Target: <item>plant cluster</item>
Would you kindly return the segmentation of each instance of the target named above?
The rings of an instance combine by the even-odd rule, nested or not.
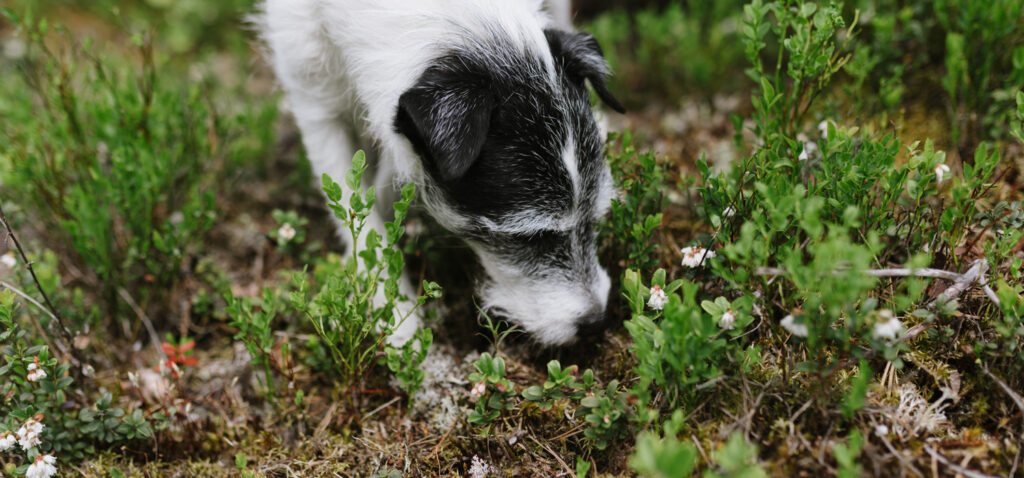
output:
[[[129,411],[112,405],[112,395],[104,392],[92,406],[82,402],[85,392],[69,374],[69,365],[58,361],[40,339],[33,340],[21,327],[13,293],[4,289],[0,294],[0,347],[3,357],[0,374],[4,384],[0,392],[4,398],[0,405],[0,450],[5,462],[15,465],[13,473],[51,477],[59,468],[81,460],[95,452],[97,445],[108,446],[153,438],[153,427],[140,409]]]
[[[353,414],[358,413],[361,394],[370,373],[380,361],[379,353],[383,353],[383,362],[397,377],[410,398],[420,386],[424,376],[419,366],[425,359],[432,340],[432,332],[424,327],[418,330],[413,338],[404,344],[391,344],[387,341],[404,321],[409,320],[428,299],[441,297],[440,287],[429,281],[423,282],[423,296],[409,298],[400,294],[399,285],[405,265],[404,258],[397,245],[404,232],[402,224],[414,197],[414,187],[410,184],[402,189],[400,198],[394,205],[394,220],[385,224],[386,236],[367,226],[367,219],[376,204],[374,188],[362,189],[361,184],[367,165],[364,152],[358,151],[353,159],[353,167],[345,176],[345,187],[352,191],[348,204],[343,204],[343,188],[327,175],[321,177],[330,208],[351,239],[352,249],[345,257],[331,256],[314,269],[312,282],[306,271],[293,273],[287,304],[282,304],[274,290],[266,289],[259,304],[243,297],[228,297],[228,315],[239,332],[236,337],[245,343],[255,366],[262,370],[263,383],[267,391],[275,390],[272,379],[275,374],[292,374],[286,365],[292,362],[287,343],[275,350],[274,319],[284,312],[306,319],[318,338],[313,344],[315,366],[330,369],[346,391],[346,403]]]
[[[719,387],[715,378],[746,377],[761,359],[760,347],[781,348],[783,372],[807,376],[820,406],[838,405],[848,427],[864,405],[874,363],[886,363],[900,371],[906,356],[921,347],[956,354],[945,341],[951,320],[968,308],[992,337],[974,352],[979,363],[997,363],[1007,373],[1021,370],[1006,349],[1021,346],[1016,331],[1021,329],[1020,257],[1015,256],[1024,233],[1013,227],[1015,206],[990,199],[1000,164],[1000,151],[981,143],[961,175],[954,174],[944,155],[929,142],[903,147],[895,136],[823,121],[814,135],[804,132],[816,99],[828,92],[830,81],[847,65],[853,32],[836,4],[793,1],[764,2],[755,0],[746,5],[741,31],[755,84],[751,127],[754,138],[748,157],[729,172],[713,173],[704,160],[698,163],[705,184],[700,189],[702,214],[715,231],[693,249],[714,251],[696,274],[724,296],[700,301],[702,287],[680,280],[667,285],[664,271],[656,273],[649,289],[636,272],[628,272],[622,286],[634,316],[627,324],[636,361],[638,414],[652,424],[690,404],[701,392]],[[685,465],[695,460],[688,446],[674,442],[675,428],[660,437],[648,433],[639,437],[634,468],[656,476],[662,463]],[[862,438],[851,432],[849,444],[833,447],[843,475],[854,474]],[[950,286],[944,293],[929,292],[929,279],[945,280]],[[913,325],[925,331],[916,344],[903,337]],[[764,59],[768,44],[780,44],[774,61]],[[985,209],[996,206],[1004,213],[994,215]],[[961,296],[972,288],[979,295]]]
[[[605,57],[616,74],[612,79],[612,87],[627,104],[638,105],[647,104],[651,98],[642,93],[657,91],[669,103],[696,92],[712,98],[715,94],[737,91],[741,86],[741,80],[734,72],[743,60],[742,46],[738,40],[736,26],[742,1],[729,0],[713,2],[671,2],[663,6],[652,6],[638,11],[614,10],[603,14],[583,27],[594,35],[603,46]]]
[[[611,134],[606,156],[621,195],[612,199],[610,215],[602,224],[603,248],[606,254],[645,271],[653,269],[657,264],[657,231],[662,222],[663,191],[666,186],[664,170],[656,155],[650,152],[638,152],[632,136],[627,130],[621,137]]]
[[[217,184],[219,168],[228,160],[241,162],[256,152],[249,141],[233,141],[234,135],[251,127],[261,131],[271,119],[261,115],[222,116],[204,84],[164,81],[165,66],[147,36],[137,35],[131,39],[132,54],[99,54],[90,43],[73,40],[62,30],[30,16],[21,18],[5,8],[6,17],[19,28],[26,45],[25,54],[17,60],[21,74],[3,78],[14,91],[0,100],[0,121],[4,151],[0,158],[5,196],[19,198],[18,206],[47,232],[47,246],[69,254],[87,274],[83,279],[95,290],[106,315],[120,318],[130,300],[158,312],[170,306],[170,293],[181,280],[202,247],[202,239],[216,218],[213,190]]]

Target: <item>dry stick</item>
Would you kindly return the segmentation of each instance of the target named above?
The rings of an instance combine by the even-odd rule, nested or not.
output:
[[[151,321],[141,308],[124,288],[119,287],[118,292],[121,297],[144,324],[151,338],[153,345],[158,351],[161,358],[161,363],[165,363],[168,358],[161,345],[162,342]]]
[[[955,472],[972,478],[998,478],[998,477],[971,470],[954,463],[936,451],[929,447],[925,446],[924,450],[929,453],[932,457],[945,465]]]
[[[79,377],[81,370],[81,366],[88,363],[78,356],[74,348],[74,343],[72,334],[57,309],[53,305],[38,279],[34,270],[33,262],[29,260],[20,242],[9,223],[1,205],[0,207],[0,218],[7,233],[13,242],[32,278],[35,286],[49,310],[49,314],[57,324],[60,331],[66,343],[68,357],[77,362],[78,367],[71,367],[74,371],[75,376]]]
[[[918,269],[903,268],[881,269],[870,269],[863,271],[866,275],[876,277],[918,277],[943,279],[954,283],[936,298],[930,305],[934,306],[940,303],[940,299],[947,301],[957,298],[973,284],[980,285],[988,298],[999,307],[1000,303],[998,298],[987,284],[985,275],[990,267],[985,259],[978,259],[972,263],[971,267],[962,274],[943,270],[926,268]],[[755,274],[763,276],[782,276],[788,274],[788,270],[781,268],[760,267],[755,270]],[[833,272],[838,274],[842,270],[837,270]]]
[[[984,364],[982,369],[986,375],[996,382],[997,385],[1012,399],[1015,404],[1021,411],[1024,415],[1024,397],[1022,397],[998,377],[989,371],[987,364]]]
[[[529,438],[555,458],[560,465],[568,472],[569,476],[576,476],[574,472],[562,458],[549,447],[545,444],[539,441],[532,435],[528,435]]]

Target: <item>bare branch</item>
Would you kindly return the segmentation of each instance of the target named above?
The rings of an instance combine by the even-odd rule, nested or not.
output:
[[[933,278],[941,279],[953,282],[953,284],[931,302],[930,306],[934,307],[941,303],[956,299],[973,285],[978,284],[993,303],[999,306],[1000,302],[997,296],[987,284],[986,274],[989,268],[988,262],[984,259],[978,259],[972,263],[970,268],[962,274],[944,270],[927,268],[918,269],[902,268],[880,269],[870,269],[863,271],[866,275],[874,277],[910,277]],[[770,276],[774,277],[788,275],[788,270],[781,268],[760,267],[755,270],[755,274],[762,276]],[[837,270],[833,272],[837,274],[843,270]]]

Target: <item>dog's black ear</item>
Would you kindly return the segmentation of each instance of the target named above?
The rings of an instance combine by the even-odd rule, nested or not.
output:
[[[579,83],[588,80],[600,99],[611,108],[620,113],[625,113],[625,109],[609,90],[606,83],[606,78],[611,72],[604,58],[602,49],[596,39],[590,34],[583,32],[575,33],[552,29],[546,29],[545,34],[555,60],[562,62],[566,74]]]
[[[401,95],[395,120],[395,130],[408,138],[424,161],[427,171],[446,182],[458,180],[465,175],[481,153],[490,127],[490,119],[495,103],[493,97],[481,82],[468,79],[440,70],[428,70],[416,85]]]

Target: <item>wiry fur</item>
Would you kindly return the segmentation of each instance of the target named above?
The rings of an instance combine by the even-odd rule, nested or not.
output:
[[[602,99],[613,108],[622,110],[603,83],[608,69],[592,36],[557,30],[536,0],[267,0],[260,23],[275,71],[289,99],[314,170],[339,178],[349,166],[356,145],[375,145],[378,151],[376,185],[383,192],[397,182],[415,181],[427,208],[440,224],[467,240],[480,259],[488,278],[478,290],[485,308],[519,324],[543,344],[572,342],[579,329],[602,320],[611,282],[597,262],[594,246],[596,220],[606,212],[611,196],[611,176],[602,159],[602,145],[584,82],[588,80]],[[419,324],[410,322],[399,329],[396,340],[405,341]],[[373,214],[369,226],[382,230],[383,219]],[[564,0],[553,10],[566,16]]]

